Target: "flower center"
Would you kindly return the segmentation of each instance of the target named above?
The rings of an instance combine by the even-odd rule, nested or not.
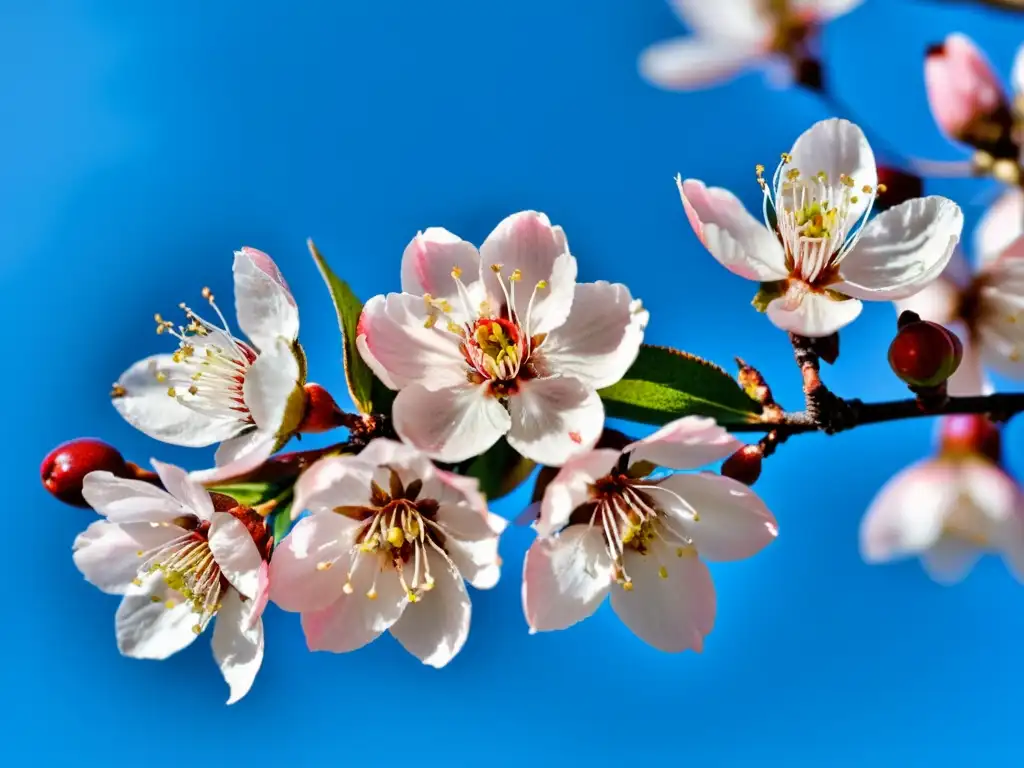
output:
[[[178,339],[180,345],[171,357],[175,364],[167,370],[155,373],[157,380],[168,385],[167,394],[192,409],[216,417],[232,417],[247,423],[254,423],[244,400],[243,387],[246,374],[257,356],[255,351],[232,335],[224,317],[214,301],[214,297],[208,288],[204,288],[202,294],[216,313],[223,327],[215,326],[204,319],[183,303],[179,305],[186,315],[187,324],[176,326],[157,313],[154,318],[158,335],[166,332]]]
[[[694,523],[700,519],[696,512],[676,494],[647,479],[636,479],[617,471],[596,481],[591,487],[591,501],[574,511],[569,524],[578,523],[601,527],[606,550],[613,563],[615,581],[625,590],[632,591],[635,585],[626,570],[624,561],[627,550],[643,556],[654,556],[651,545],[657,538],[669,545],[678,557],[696,555],[692,538],[684,532],[677,530],[674,523],[660,508],[651,496],[652,492],[668,493],[688,509],[690,518]],[[660,563],[658,573],[661,578],[667,578],[671,563]]]
[[[775,231],[786,252],[786,261],[792,277],[812,286],[823,287],[839,280],[838,266],[858,239],[869,216],[877,193],[884,191],[884,186],[858,185],[852,177],[842,174],[835,181],[823,170],[805,178],[798,168],[792,166],[792,156],[785,152],[770,185],[763,177],[764,165],[756,166],[757,180],[764,194],[763,212],[766,225]],[[867,202],[859,213],[863,194]]]
[[[476,304],[461,279],[462,269],[454,266],[451,273],[462,306],[460,321],[454,319],[455,310],[448,301],[436,299],[429,294],[424,296],[428,315],[425,324],[428,328],[440,327],[438,321],[444,319],[444,330],[458,337],[460,350],[467,363],[467,377],[472,383],[479,384],[489,381],[499,385],[495,391],[496,396],[505,394],[518,377],[534,375],[531,359],[544,339],[543,335],[532,335],[530,330],[534,305],[539,293],[549,287],[543,279],[534,286],[524,316],[520,317],[515,301],[516,285],[522,281],[522,272],[516,268],[505,278],[502,265],[494,265],[490,268],[497,278],[502,294],[502,306],[496,308],[486,299]]]
[[[387,579],[397,577],[409,601],[415,603],[434,587],[435,580],[431,572],[427,551],[432,550],[443,558],[451,568],[455,568],[444,547],[446,536],[445,526],[436,518],[439,503],[433,499],[418,499],[423,482],[417,480],[404,487],[396,471],[390,469],[390,490],[385,490],[375,482],[371,483],[370,491],[371,507],[338,507],[335,512],[364,521],[353,540],[354,554],[343,590],[346,594],[353,594],[352,576],[362,558],[369,557],[375,560],[373,583],[365,595],[369,599],[377,599],[377,580],[385,573]],[[316,567],[321,570],[331,568],[331,562],[320,562]]]

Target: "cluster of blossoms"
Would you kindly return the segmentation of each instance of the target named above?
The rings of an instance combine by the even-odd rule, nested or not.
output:
[[[74,561],[89,583],[123,598],[115,620],[117,646],[125,656],[162,660],[190,644],[213,621],[213,653],[236,702],[251,688],[264,656],[262,617],[268,602],[298,614],[310,650],[350,653],[388,631],[414,657],[435,668],[447,665],[467,641],[471,617],[470,587],[491,589],[502,574],[497,544],[508,523],[488,507],[501,492],[484,486],[474,460],[496,456],[499,476],[541,466],[528,516],[537,534],[522,563],[522,607],[529,632],[562,630],[592,615],[605,599],[637,637],[663,651],[701,650],[716,621],[716,595],[707,563],[750,558],[778,536],[776,519],[750,487],[788,424],[759,374],[746,366],[738,382],[700,360],[696,367],[734,388],[768,438],[745,446],[699,409],[658,417],[654,434],[635,440],[605,427],[608,394],[630,378],[637,380],[649,314],[624,284],[580,281],[565,232],[541,213],[523,210],[502,220],[478,248],[441,227],[420,231],[401,254],[400,292],[376,296],[354,311],[344,283],[326,271],[345,339],[346,371],[357,407],[365,400],[352,381],[370,381],[383,405],[348,415],[320,385],[308,383],[296,301],[273,259],[252,247],[235,252],[233,270],[239,338],[205,288],[206,316],[183,304],[181,325],[155,315],[157,334],[174,338],[176,349],[135,362],[114,384],[111,401],[127,422],[158,441],[190,448],[217,445],[213,468],[190,472],[154,460],[150,473],[98,441],[73,441],[44,460],[43,482],[56,496],[101,514],[74,542]],[[818,122],[798,137],[769,180],[757,166],[762,217],[753,217],[730,191],[677,177],[683,210],[704,248],[729,271],[758,283],[753,305],[803,348],[817,349],[860,315],[863,301],[894,301],[902,314],[889,359],[925,408],[954,395],[982,395],[993,389],[982,367],[1024,377],[1024,201],[1019,188],[1000,197],[977,231],[973,272],[958,250],[964,218],[958,205],[941,196],[906,197],[873,216],[876,199],[887,194],[869,142],[857,124],[836,118]],[[939,421],[939,455],[901,473],[883,490],[863,521],[862,550],[869,562],[919,554],[937,580],[954,580],[984,551],[997,551],[1024,578],[1024,494],[1001,465],[999,428],[983,415],[957,415]],[[813,62],[819,24],[858,5],[857,0],[713,3],[679,0],[674,4],[696,35],[648,50],[641,65],[650,78],[677,88],[730,74],[756,61],[782,61],[795,72]],[[954,36],[927,58],[927,82],[938,122],[951,137],[976,145],[984,135],[991,168],[1019,150],[1019,120],[970,41]],[[310,454],[277,453],[297,434],[348,428],[348,440]],[[804,380],[809,406],[822,404],[814,377]],[[694,471],[725,460],[720,472]]]

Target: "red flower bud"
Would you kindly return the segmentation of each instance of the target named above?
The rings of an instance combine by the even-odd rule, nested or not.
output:
[[[902,325],[889,348],[888,357],[891,367],[897,376],[913,388],[932,388],[943,384],[956,370],[962,359],[962,344],[957,336],[939,324],[928,321],[919,321]]]
[[[100,440],[88,438],[79,438],[62,444],[49,453],[43,461],[41,467],[41,477],[44,487],[56,498],[70,505],[82,507],[89,507],[82,495],[82,487],[85,476],[93,471],[106,470],[119,477],[127,477],[131,476],[128,466],[123,457],[114,447]]]
[[[307,433],[325,432],[347,424],[346,415],[338,406],[328,391],[318,384],[312,383],[305,385],[306,405],[303,418],[298,428],[298,432]]]
[[[759,444],[751,444],[743,447],[737,451],[724,462],[721,468],[721,475],[728,477],[750,486],[756,482],[761,473],[763,449]]]
[[[979,454],[998,464],[1001,459],[1001,432],[998,426],[985,416],[980,414],[958,414],[945,417],[940,421],[940,447],[943,452],[962,454],[967,453]]]

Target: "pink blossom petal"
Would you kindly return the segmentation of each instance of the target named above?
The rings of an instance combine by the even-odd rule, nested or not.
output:
[[[239,328],[261,349],[280,336],[290,343],[297,339],[299,331],[299,319],[297,306],[285,279],[272,259],[265,253],[254,248],[244,247],[235,253],[233,269]]]
[[[523,456],[548,466],[561,466],[571,455],[591,449],[600,437],[604,424],[604,407],[596,391],[573,378],[542,378],[519,382],[518,391],[509,401],[510,428],[508,434],[508,443]]]
[[[612,564],[605,547],[600,529],[581,524],[568,527],[556,537],[541,537],[534,541],[526,554],[523,569],[522,597],[524,613],[531,632],[565,629],[591,616],[607,595],[612,581]]]
[[[452,270],[457,270],[465,284],[471,284],[479,280],[480,260],[476,247],[443,228],[431,227],[417,234],[403,252],[401,268],[402,292],[419,296],[427,294],[438,300],[447,300],[458,310],[461,302]]]
[[[531,335],[546,333],[556,328],[564,322],[572,307],[577,268],[576,261],[569,251],[564,232],[560,227],[552,226],[547,216],[535,211],[524,211],[509,216],[497,225],[481,246],[481,275],[495,309],[504,303],[505,290],[511,293],[510,277],[517,269],[521,276],[515,284],[514,308],[521,324],[526,325],[529,317],[527,332]],[[500,274],[492,270],[500,267]]]
[[[759,281],[774,281],[788,277],[783,248],[775,235],[761,222],[748,213],[739,200],[729,191],[721,188],[708,188],[699,180],[677,178],[677,184],[686,215],[697,236],[713,256],[731,272],[747,279]]]
[[[592,484],[612,471],[620,457],[619,451],[608,449],[596,449],[574,455],[568,459],[545,489],[536,525],[537,534],[541,536],[551,535],[567,524],[573,511],[592,497]]]
[[[1004,191],[994,203],[988,208],[975,228],[973,238],[974,254],[978,268],[983,268],[1002,254],[1024,231],[1024,189],[1013,188]]]
[[[471,616],[471,605],[463,580],[458,571],[451,567],[442,556],[432,550],[427,550],[426,557],[430,572],[434,579],[434,586],[415,603],[408,605],[397,622],[391,626],[390,632],[406,650],[426,664],[438,668],[444,667],[462,648],[468,636]]]
[[[393,418],[395,430],[401,438],[436,460],[451,463],[462,461],[482,454],[508,431],[511,423],[508,412],[491,393],[489,382],[476,386],[468,385],[431,391],[415,383],[399,392],[393,406]]]
[[[432,389],[455,385],[465,381],[467,365],[459,349],[460,340],[458,336],[445,330],[445,321],[441,319],[431,326],[423,297],[407,294],[389,294],[371,298],[364,307],[358,325],[357,347],[364,360],[382,382],[392,389],[401,389],[413,383],[420,383]]]
[[[293,519],[304,511],[333,513],[333,508],[352,506],[370,506],[371,483],[377,466],[364,460],[361,456],[344,455],[326,457],[319,460],[301,474],[296,484],[292,511]]]
[[[303,613],[317,611],[325,608],[341,597],[351,563],[356,534],[360,524],[355,520],[334,512],[312,513],[298,522],[287,536],[275,547],[269,573],[270,599],[284,610]]]
[[[728,561],[744,559],[757,554],[778,536],[777,522],[758,495],[747,486],[732,479],[714,474],[676,474],[659,481],[657,487],[664,490],[647,492],[663,509],[676,517],[675,525],[691,537],[700,556],[710,561]]]
[[[650,462],[658,466],[673,469],[695,469],[725,459],[744,445],[716,423],[714,419],[696,416],[686,416],[667,424],[649,436],[626,446],[622,452],[630,454],[630,464],[642,461]]]
[[[982,554],[978,547],[957,538],[943,537],[921,554],[921,563],[930,578],[938,583],[946,585],[953,585],[963,580],[968,574]]]
[[[692,548],[679,548],[679,554],[660,539],[655,539],[643,555],[633,550],[627,550],[624,566],[634,586],[630,591],[618,585],[612,587],[611,600],[614,611],[637,637],[657,649],[668,652],[679,652],[690,649],[700,652],[706,635],[713,629],[716,611],[715,591],[709,571]]]

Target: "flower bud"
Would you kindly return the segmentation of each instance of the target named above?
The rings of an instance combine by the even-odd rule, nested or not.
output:
[[[325,432],[346,425],[346,415],[338,406],[328,391],[318,384],[310,383],[304,386],[306,400],[305,411],[297,431],[304,433],[310,433]]]
[[[761,473],[763,449],[759,444],[751,444],[743,447],[737,451],[724,462],[721,468],[721,475],[728,477],[750,486],[756,482]]]
[[[998,426],[985,416],[980,414],[957,414],[941,418],[939,436],[940,448],[943,453],[962,454],[979,454],[998,464],[1001,459],[1001,432]]]
[[[47,455],[41,464],[41,479],[44,486],[54,497],[70,505],[82,507],[89,507],[82,495],[83,482],[86,475],[94,471],[107,471],[119,477],[127,477],[131,476],[128,466],[123,457],[114,447],[100,440],[88,438],[79,438],[61,444]]]
[[[955,372],[961,361],[963,351],[959,338],[941,325],[928,321],[918,321],[903,325],[898,331],[889,348],[888,357],[891,366],[896,375],[911,387],[920,388],[932,388],[941,385]]]

